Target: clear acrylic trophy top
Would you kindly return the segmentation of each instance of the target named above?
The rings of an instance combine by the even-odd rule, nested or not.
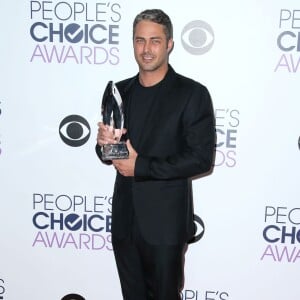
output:
[[[116,86],[113,82],[114,81],[109,81],[105,89],[102,100],[102,111],[103,123],[106,125],[110,125],[114,127],[114,129],[118,129],[123,130],[124,120],[123,105],[121,96]]]
[[[123,104],[121,96],[116,86],[113,81],[109,81],[105,89],[102,100],[102,113],[103,123],[113,127],[114,133],[117,138],[117,142],[113,144],[107,144],[102,146],[102,160],[123,159],[128,158],[129,153],[125,142],[120,140],[122,135],[122,131],[124,124],[124,119]]]

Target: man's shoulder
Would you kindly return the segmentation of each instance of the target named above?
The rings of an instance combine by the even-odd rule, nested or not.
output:
[[[190,87],[196,87],[205,88],[205,86],[197,80],[177,72],[170,66],[170,70],[171,76],[176,82],[176,86],[192,88]]]
[[[134,82],[136,78],[136,74],[135,76],[128,78],[125,79],[117,82],[116,84],[119,90],[123,93],[127,91],[132,85]]]
[[[176,86],[179,88],[194,89],[203,90],[207,90],[206,86],[200,82],[195,79],[186,76],[179,73],[176,73]]]

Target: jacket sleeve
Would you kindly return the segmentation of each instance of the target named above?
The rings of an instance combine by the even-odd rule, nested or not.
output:
[[[135,177],[137,180],[166,179],[187,178],[203,174],[209,172],[212,168],[215,151],[215,120],[211,98],[207,88],[199,84],[197,85],[187,102],[182,117],[183,135],[178,137],[181,141],[182,145],[182,149],[176,153],[165,157],[153,157],[138,155],[135,166]],[[152,141],[155,142],[155,136]]]

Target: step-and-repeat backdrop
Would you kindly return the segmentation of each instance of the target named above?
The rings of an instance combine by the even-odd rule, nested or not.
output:
[[[0,2],[1,45],[0,50],[0,199],[0,299],[9,300],[77,300],[122,299],[112,251],[111,238],[111,206],[115,169],[100,163],[94,151],[97,132],[97,122],[101,120],[100,106],[103,92],[108,80],[116,81],[135,75],[138,70],[133,57],[132,40],[132,22],[136,14],[147,8],[160,8],[166,11],[173,21],[175,46],[169,61],[176,71],[203,83],[210,90],[214,105],[217,137],[215,167],[212,175],[193,180],[196,230],[196,241],[188,247],[185,263],[186,273],[182,299],[207,300],[300,300],[300,204],[299,200],[300,160],[299,140],[300,130],[299,76],[300,72],[300,6],[297,0],[276,1],[232,0],[189,1],[185,2],[151,0],[151,4],[140,0],[87,1],[75,0],[61,1],[16,0]]]

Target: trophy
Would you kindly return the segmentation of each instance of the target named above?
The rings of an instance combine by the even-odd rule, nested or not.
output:
[[[121,141],[122,130],[124,123],[124,114],[122,100],[121,96],[116,86],[113,81],[109,81],[105,89],[102,100],[102,116],[104,125],[114,126],[113,127],[114,130],[119,130],[120,136],[114,144],[106,144],[101,147],[102,155],[102,160],[106,160],[123,159],[128,158],[129,154],[125,141]]]

